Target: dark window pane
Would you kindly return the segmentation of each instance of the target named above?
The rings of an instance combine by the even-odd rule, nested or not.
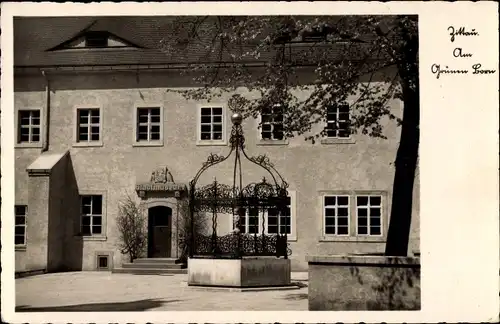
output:
[[[213,135],[213,139],[216,140],[221,140],[222,138],[222,133],[216,132],[214,132]]]
[[[160,116],[151,116],[151,122],[154,123],[160,123]]]
[[[346,226],[338,226],[337,231],[339,232],[336,234],[341,235],[347,235],[348,233],[348,227]]]
[[[373,206],[380,206],[381,204],[381,197],[379,196],[371,196],[370,199],[370,204]]]
[[[92,221],[93,223],[93,225],[102,225],[102,217],[97,216],[97,217],[94,216]]]
[[[160,138],[160,133],[152,133],[151,136],[151,140],[159,140]]]
[[[222,116],[213,116],[213,122],[216,123],[222,123]]]
[[[338,200],[338,205],[341,206],[347,206],[348,204],[348,197],[346,196],[341,196],[337,198]]]
[[[336,216],[336,212],[334,208],[325,208],[325,216],[329,217],[333,217]]]
[[[327,108],[327,113],[336,113],[337,111],[337,106],[333,105],[329,106]]]
[[[99,225],[97,226],[92,226],[92,233],[95,234],[101,234],[101,226]]]
[[[263,131],[261,134],[262,138],[265,139],[271,139],[272,135],[272,133],[268,131]]]
[[[376,226],[380,226],[380,218],[378,217],[371,217],[370,220],[370,225]]]
[[[155,125],[151,126],[151,132],[155,133],[159,133],[160,131],[160,126],[158,125]]]
[[[338,225],[340,225],[347,226],[348,224],[348,218],[346,217],[338,217]]]
[[[268,234],[277,234],[278,232],[278,226],[276,225],[268,225]]]
[[[82,205],[82,213],[83,215],[87,215],[91,214],[91,206],[89,205]]]
[[[99,139],[99,133],[92,133],[91,138],[92,141],[98,141]]]
[[[370,208],[370,216],[373,216],[380,217],[380,208]]]
[[[15,216],[15,225],[24,225],[26,220],[25,217],[26,216]]]
[[[18,235],[24,235],[25,233],[25,227],[23,226],[15,226],[15,234]]]
[[[40,124],[40,118],[38,117],[33,117],[31,121],[31,125],[35,126],[39,126]]]
[[[335,229],[335,227],[333,226],[325,226],[325,234],[336,234]]]
[[[365,226],[358,226],[358,234],[362,235],[366,235],[367,233],[367,227]]]
[[[269,124],[263,124],[261,129],[262,129],[263,132],[270,132],[272,130],[272,126]]]
[[[357,212],[358,214],[358,216],[362,217],[366,217],[368,214],[367,209],[365,208],[358,208]]]
[[[211,132],[211,125],[201,125],[201,132]]]
[[[92,200],[92,196],[82,196],[81,199],[83,205],[90,205]]]
[[[271,122],[271,120],[272,120],[270,115],[266,114],[262,114],[261,117],[261,123],[263,124]]]
[[[378,226],[370,226],[370,234],[373,235],[380,235],[381,233],[381,228]]]
[[[93,210],[93,214],[97,214],[98,215],[102,214],[102,196],[93,196],[93,206],[92,204]]]
[[[209,116],[201,116],[201,123],[211,123],[211,117]]]
[[[341,216],[348,216],[349,212],[348,214],[348,208],[338,208],[338,215]]]
[[[211,138],[211,133],[201,133],[201,139],[204,140],[210,140]]]
[[[328,196],[324,198],[325,205],[328,206],[336,205],[336,197],[334,196]]]
[[[278,210],[275,208],[270,208],[269,210],[268,208],[267,214],[268,212],[268,217],[276,216],[278,214]]]
[[[159,117],[160,115],[160,108],[151,108],[151,114],[152,116],[156,116]]]
[[[334,217],[326,217],[325,220],[325,226],[334,226],[336,224],[335,219]]]
[[[138,122],[142,124],[143,123],[147,123],[148,121],[148,116],[146,115],[139,115],[138,120]]]
[[[358,217],[358,226],[367,226],[367,218],[365,217]]]
[[[147,133],[145,132],[142,132],[138,133],[138,140],[140,141],[149,139],[148,138]]]
[[[34,110],[30,111],[30,112],[33,118],[40,118],[40,111],[38,110]]]
[[[357,205],[360,206],[364,206],[368,205],[368,197],[366,196],[358,196],[357,199]]]
[[[222,132],[222,125],[218,124],[214,125],[213,126],[213,131],[216,132]]]
[[[34,127],[33,126],[32,131],[33,136],[39,136],[40,134],[40,128],[38,127]]]
[[[91,123],[94,124],[99,124],[100,117],[97,113],[97,115],[93,115],[91,118]]]
[[[336,137],[337,135],[336,131],[327,131],[327,137]]]
[[[15,215],[19,216],[23,216],[26,215],[26,211],[27,207],[25,206],[21,206],[17,205],[16,207],[15,205]]]
[[[285,234],[283,233],[290,234],[291,234],[291,230],[290,225],[281,225],[280,228],[280,234]]]
[[[201,108],[201,115],[204,116],[208,116],[206,115],[210,116],[211,114],[211,108]]]
[[[339,130],[338,135],[338,137],[343,138],[348,138],[350,135],[350,131],[344,130]]]
[[[40,136],[38,135],[33,135],[32,138],[33,143],[34,142],[38,142],[40,140]]]
[[[23,245],[25,244],[24,239],[24,235],[16,235],[15,238],[15,245]]]
[[[327,129],[333,131],[337,129],[337,127],[336,123],[332,122],[331,122],[327,124]]]
[[[86,225],[82,226],[82,235],[89,235],[91,234],[90,230],[90,226],[84,226]]]
[[[213,108],[212,113],[213,111],[213,115],[222,115],[222,108],[218,107],[219,108]]]
[[[88,111],[80,110],[79,113],[79,122],[82,124],[88,124],[89,122],[89,118]]]
[[[348,121],[350,117],[349,114],[350,113],[339,113],[339,120],[344,121]]]
[[[82,216],[82,225],[87,226],[87,225],[91,225],[91,216]]]

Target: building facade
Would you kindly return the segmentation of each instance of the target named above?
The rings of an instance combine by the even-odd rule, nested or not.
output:
[[[55,23],[39,18],[15,20],[15,119],[16,123],[15,154],[15,247],[16,271],[45,269],[49,271],[70,270],[93,270],[116,267],[129,259],[118,250],[117,218],[120,203],[129,195],[141,203],[147,210],[149,238],[147,257],[179,257],[177,221],[184,211],[180,208],[185,187],[211,153],[224,155],[229,152],[230,121],[229,94],[210,102],[190,100],[171,90],[194,87],[192,76],[180,74],[182,60],[170,61],[149,45],[165,35],[156,27],[159,18],[122,21],[112,18],[82,18],[61,18]],[[335,124],[327,137],[314,144],[307,142],[301,137],[284,139],[279,128],[279,117],[271,127],[269,115],[243,121],[247,151],[253,155],[266,154],[289,184],[290,204],[287,227],[293,269],[306,269],[306,255],[357,253],[383,253],[389,220],[394,172],[393,162],[397,151],[400,131],[395,122],[383,121],[385,140],[346,132],[342,122],[349,118],[349,111],[340,106],[329,111],[330,122]],[[419,182],[417,177],[414,192],[410,254],[419,250]],[[232,166],[229,162],[210,172],[200,183],[210,183],[215,176],[219,182],[232,183]],[[259,181],[266,174],[249,163],[243,166],[245,181]],[[251,233],[262,230],[256,218],[247,214],[244,231]],[[232,220],[229,216],[218,221],[218,232],[223,234],[232,231]],[[264,232],[273,233],[280,228],[278,220],[268,219]],[[394,98],[389,105],[395,115],[401,116],[402,102]],[[252,96],[243,86],[237,93]],[[298,97],[307,95],[298,91]]]

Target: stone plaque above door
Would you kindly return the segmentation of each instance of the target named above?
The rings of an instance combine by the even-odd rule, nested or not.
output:
[[[181,184],[175,183],[173,177],[171,173],[167,167],[160,167],[153,171],[150,178],[150,182],[144,183],[140,183],[136,184],[136,192],[140,198],[145,199],[148,193],[165,193],[166,196],[173,196],[176,198],[181,198],[187,190],[187,186],[185,184]]]

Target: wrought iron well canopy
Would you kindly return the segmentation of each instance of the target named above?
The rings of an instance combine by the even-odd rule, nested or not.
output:
[[[273,256],[287,258],[291,253],[287,242],[288,228],[291,228],[287,217],[282,217],[289,206],[288,185],[266,155],[249,156],[245,150],[245,139],[242,126],[242,114],[234,113],[231,118],[233,124],[230,139],[230,151],[226,156],[211,153],[189,184],[189,206],[191,226],[189,253],[189,257],[240,258],[246,256]],[[198,188],[197,183],[203,173],[209,169],[221,163],[233,160],[233,179],[232,184],[223,184],[214,179],[212,183]],[[241,165],[242,157],[263,169],[269,178],[243,185],[243,175]],[[211,214],[212,224],[212,233],[208,235],[197,234],[195,229],[196,219],[200,213]],[[218,214],[227,214],[232,215],[234,230],[229,234],[218,237],[217,230]],[[274,219],[278,222],[274,226],[276,233],[270,233],[266,229],[266,217],[269,211],[273,212]],[[256,221],[251,234],[241,230],[245,222],[250,220]],[[248,212],[252,217],[245,217]],[[234,159],[229,158],[234,155]]]

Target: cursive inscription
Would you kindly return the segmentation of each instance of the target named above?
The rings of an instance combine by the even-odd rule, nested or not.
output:
[[[451,68],[447,65],[435,63],[431,65],[431,73],[435,75],[438,80],[441,75],[484,75],[493,74],[498,71],[490,69],[483,68],[481,63],[469,64],[467,68],[461,67],[455,67]],[[479,33],[473,28],[467,31],[464,26],[457,29],[452,26],[447,28],[449,33],[451,42],[455,42],[456,36],[479,36]],[[472,53],[465,50],[461,47],[455,47],[451,53],[453,57],[458,59],[458,61],[462,62],[473,57]]]
[[[466,30],[465,27],[460,27],[457,29],[454,28],[456,27],[450,26],[449,25],[448,29],[450,37],[451,42],[454,42],[456,36],[479,36],[479,33],[474,30],[476,29]]]
[[[436,78],[439,79],[440,75],[443,74],[468,74],[469,71],[467,70],[457,70],[449,69],[449,67],[448,66],[442,67],[438,64],[433,64],[431,67],[431,72],[436,75]]]
[[[453,51],[453,56],[456,57],[466,58],[467,57],[471,57],[474,56],[470,53],[467,53],[463,52],[462,48],[455,48]]]

